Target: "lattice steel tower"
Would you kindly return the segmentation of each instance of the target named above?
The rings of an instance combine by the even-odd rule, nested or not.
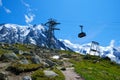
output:
[[[55,21],[57,20],[55,20],[51,18],[52,19],[48,19],[48,23],[47,21],[44,25],[48,27],[48,36],[47,34],[48,40],[48,47],[51,48],[55,48],[54,43],[55,45],[54,36],[54,30],[61,30],[59,28],[55,28],[56,25],[61,24]]]
[[[91,55],[98,55],[99,57],[100,54],[99,43],[94,41],[92,41],[90,49],[90,53],[94,53]]]

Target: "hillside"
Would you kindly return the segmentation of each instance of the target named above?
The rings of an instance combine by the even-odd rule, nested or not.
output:
[[[59,70],[56,68],[57,62],[54,61],[51,57],[54,55],[58,55],[59,52],[57,50],[53,51],[55,50],[50,50],[44,47],[40,47],[35,45],[29,44],[17,44],[19,43],[13,44],[1,43],[0,46],[0,80],[5,80],[3,79],[8,78],[10,80],[25,80],[22,78],[32,78],[34,80],[54,80],[52,79],[57,80],[64,80],[64,77],[60,70]],[[45,73],[46,70],[47,72],[51,74],[50,75]],[[55,76],[58,75],[60,76]]]
[[[110,59],[111,58],[105,57],[107,58],[96,57],[98,56],[94,56],[87,54],[89,55],[81,55],[77,53],[67,52],[66,51],[63,53],[67,53],[69,56],[68,55],[69,60],[67,60],[73,64],[72,66],[75,68],[75,72],[76,72],[82,77],[86,80],[120,80],[120,75],[119,77],[120,73],[119,73],[120,71],[120,65],[116,64],[115,62],[111,62]]]
[[[96,60],[91,60],[87,59],[89,60],[82,60],[84,61],[78,60],[77,61],[75,60],[70,61],[74,63],[72,64],[75,64],[75,71],[81,75],[81,76],[85,78],[85,80],[119,80],[120,79],[119,75],[120,75],[119,71],[120,71],[119,67],[120,69],[120,66],[118,65],[117,65],[113,62],[108,61],[103,59],[104,60],[98,60],[94,59]]]
[[[21,80],[24,78],[31,78],[34,80],[65,80],[66,75],[70,74],[72,72],[64,74],[60,71],[66,71],[69,69],[73,69],[73,72],[75,67],[75,72],[77,72],[80,77],[76,76],[72,76],[75,78],[78,78],[82,80],[97,80],[119,80],[120,78],[119,76],[120,66],[113,62],[111,62],[109,58],[102,58],[94,56],[86,55],[81,55],[77,53],[68,51],[56,50],[50,50],[44,47],[40,47],[35,45],[25,44],[17,44],[19,43],[13,44],[6,44],[1,43],[0,49],[0,78],[4,77],[2,76],[1,75],[7,76],[5,77],[10,79],[8,80]],[[58,58],[57,58],[52,56],[58,56]],[[71,74],[76,74],[74,73],[73,73]],[[45,73],[50,73],[48,74]]]

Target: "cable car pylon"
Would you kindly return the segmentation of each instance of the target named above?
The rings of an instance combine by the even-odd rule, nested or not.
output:
[[[59,28],[55,28],[56,25],[61,24],[55,21],[57,20],[55,20],[51,18],[52,19],[48,19],[48,23],[47,21],[44,25],[48,27],[48,31],[47,29],[48,33],[48,36],[47,34],[48,40],[48,48],[51,48],[49,49],[54,48],[55,48],[54,42],[55,44],[54,39],[54,30],[61,30]]]
[[[100,56],[100,54],[99,43],[94,41],[92,41],[89,54],[94,55]]]

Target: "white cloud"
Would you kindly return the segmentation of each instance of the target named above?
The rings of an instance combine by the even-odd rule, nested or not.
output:
[[[0,0],[0,6],[2,6],[2,0]]]
[[[110,45],[112,47],[114,47],[115,41],[116,40],[111,40]]]
[[[21,0],[22,4],[28,8],[29,6],[30,8],[30,5],[22,0]]]
[[[26,8],[26,14],[24,15],[25,19],[25,21],[28,25],[29,24],[34,20],[35,14],[33,13],[33,9],[31,9],[31,6],[23,0],[21,0],[21,2]]]
[[[5,7],[3,7],[7,14],[8,12],[8,14],[11,13],[11,10]]]
[[[5,11],[5,12],[9,14],[10,12],[11,14],[11,10],[7,8],[3,5],[2,0],[0,0],[0,5]]]
[[[25,15],[25,21],[27,24],[31,23],[34,19],[35,15],[33,14],[27,14],[29,15],[25,14],[24,17]]]

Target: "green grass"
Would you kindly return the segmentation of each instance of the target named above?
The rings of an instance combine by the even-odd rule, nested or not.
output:
[[[0,55],[4,54],[5,53],[11,53],[12,51],[11,50],[7,50],[0,48]]]
[[[29,46],[25,44],[21,44],[17,43],[15,44],[13,44],[13,46],[20,50],[25,51],[30,51],[31,49],[27,47]]]
[[[65,76],[63,74],[59,69],[55,68],[52,70],[59,75],[55,77],[55,80],[65,80]]]
[[[110,62],[109,60],[101,59],[98,57],[93,56],[89,56],[88,60],[87,58],[86,60],[85,56],[82,56],[78,57],[82,59],[76,60],[73,58],[70,60],[74,65],[75,69],[75,71],[79,74],[84,78],[86,79],[84,80],[120,80],[120,65],[115,64],[114,62]]]
[[[39,70],[35,71],[32,75],[32,79],[35,80],[45,80],[46,78],[43,72],[43,70]]]

